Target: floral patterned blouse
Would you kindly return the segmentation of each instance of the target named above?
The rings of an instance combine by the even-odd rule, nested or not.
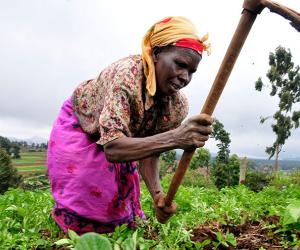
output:
[[[123,136],[132,137],[142,137],[149,136],[170,130],[179,126],[188,113],[188,101],[184,94],[179,91],[173,95],[158,99],[153,98],[146,94],[145,79],[143,72],[143,67],[141,55],[133,55],[120,60],[112,64],[103,70],[97,78],[90,80],[84,82],[77,87],[73,94],[72,101],[73,109],[83,130],[87,133],[95,135],[100,139],[96,142],[101,145]]]

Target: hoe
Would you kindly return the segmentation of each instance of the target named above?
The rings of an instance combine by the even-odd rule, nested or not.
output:
[[[231,72],[243,45],[258,14],[266,7],[272,12],[276,13],[282,16],[286,19],[289,20],[291,25],[300,33],[300,14],[297,12],[291,9],[269,0],[244,0],[242,14],[238,25],[230,43],[214,81],[201,112],[207,114],[212,115],[213,112],[220,97]],[[181,159],[173,177],[166,198],[166,205],[170,206],[181,183],[195,150],[190,151],[184,151]],[[165,221],[161,221],[161,223],[165,223]]]

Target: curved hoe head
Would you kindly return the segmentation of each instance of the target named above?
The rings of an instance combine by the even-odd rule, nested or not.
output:
[[[265,4],[264,2],[265,5],[270,11],[280,15],[286,19],[290,21],[291,26],[293,26],[299,33],[300,31],[300,13],[294,10],[280,4],[273,2],[269,0],[264,0]]]
[[[244,0],[243,7],[246,10],[255,14],[260,14],[262,10],[266,7],[272,12],[278,14],[288,20],[289,20],[291,25],[299,32],[300,32],[300,13],[287,7],[269,0]]]

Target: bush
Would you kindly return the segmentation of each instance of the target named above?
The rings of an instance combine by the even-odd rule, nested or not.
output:
[[[231,155],[227,164],[221,162],[217,160],[214,162],[212,170],[212,174],[214,182],[215,185],[220,189],[226,187],[238,185],[239,181],[239,177],[240,161],[237,155],[233,154],[235,155]]]
[[[208,149],[204,148],[198,148],[195,152],[195,153],[192,158],[190,164],[189,168],[192,169],[196,169],[202,167],[208,167],[210,164],[211,155]]]
[[[271,185],[281,189],[290,186],[291,184],[294,185],[300,185],[300,171],[293,171],[295,172],[288,173],[280,172],[275,174],[270,184]]]
[[[17,173],[17,169],[12,166],[10,157],[6,152],[4,149],[0,148],[0,194],[3,193],[8,190],[9,187],[16,187],[21,183],[22,177]]]
[[[263,188],[269,185],[273,178],[271,175],[264,172],[254,171],[249,171],[246,175],[246,179],[244,184],[251,190],[257,192],[261,191]]]
[[[195,170],[188,170],[183,180],[183,185],[189,187],[200,187],[211,188],[215,187],[215,186],[209,175],[204,175],[199,171],[200,169],[202,170],[205,168],[199,168]]]
[[[300,185],[300,171],[298,170],[299,171],[294,171],[289,174],[290,179],[291,183],[291,184]]]

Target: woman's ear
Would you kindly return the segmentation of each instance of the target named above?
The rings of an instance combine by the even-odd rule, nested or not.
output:
[[[160,51],[160,47],[154,47],[152,50],[152,55],[153,61],[155,64],[158,60],[159,55]]]

